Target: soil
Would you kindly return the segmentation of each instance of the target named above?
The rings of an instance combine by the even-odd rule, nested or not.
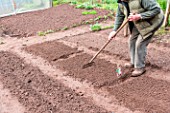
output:
[[[55,53],[53,49],[53,53],[49,50],[47,55],[47,53],[43,51],[44,48],[48,49],[48,46],[49,45],[54,47],[55,51],[61,50],[61,55],[63,51],[67,53],[73,49],[74,48],[67,49],[63,49],[67,47],[63,46],[57,46],[61,44],[59,44],[55,41],[53,41],[48,44],[44,43],[43,44],[37,46],[42,49],[37,50],[32,48],[32,46],[26,48],[26,52],[31,50],[31,52],[46,59],[53,65],[60,69],[67,71],[67,74],[64,76],[70,76],[81,81],[85,81],[91,84],[97,88],[103,88],[108,90],[109,94],[115,96],[118,100],[119,104],[128,108],[133,111],[139,111],[147,113],[166,113],[170,111],[169,107],[170,103],[170,99],[169,98],[170,94],[170,90],[169,89],[170,83],[162,80],[159,80],[151,78],[147,75],[159,75],[156,70],[161,70],[152,66],[147,66],[147,70],[149,70],[143,76],[139,77],[136,79],[129,78],[123,79],[118,79],[116,76],[116,64],[113,64],[108,61],[99,59],[95,59],[95,63],[91,66],[84,69],[82,67],[83,65],[88,63],[88,62],[92,57],[92,56],[85,53],[75,54],[75,56],[60,60],[52,61],[53,57],[48,57],[47,59],[48,54],[56,54]],[[63,40],[65,40],[76,43],[79,43],[79,45],[83,45],[90,48],[94,50],[98,50],[98,45],[102,45],[100,41],[103,40],[107,40],[97,33],[88,33],[90,34],[76,36],[74,37],[69,37]],[[120,48],[117,49],[113,47],[111,48],[107,47],[108,51],[103,53],[108,53],[109,49],[113,50],[112,51],[111,53],[115,50],[121,54],[123,54],[125,44],[122,46],[117,46],[120,44],[122,45],[122,41],[116,40],[114,42],[114,47],[115,45]],[[157,55],[157,50],[153,51],[151,48],[150,51],[156,55]],[[96,49],[95,49],[89,46],[93,46],[93,47],[97,46]],[[160,56],[156,56],[153,58],[157,58]],[[42,54],[38,54],[38,50],[40,53]],[[164,66],[161,63],[160,66]],[[122,59],[124,59],[123,56]]]
[[[25,49],[27,52],[35,54],[45,58],[46,59],[51,62],[51,61],[55,61],[61,59],[65,59],[69,57],[70,55],[81,52],[82,51],[79,51],[75,48],[71,48],[61,43],[59,43],[56,41],[52,42],[46,42],[42,44],[44,45],[40,44],[36,44],[32,46],[28,47],[25,48]],[[44,52],[47,55],[45,56],[44,57]]]
[[[64,27],[69,27],[74,26],[81,23],[86,21],[90,19],[93,19],[99,16],[103,16],[108,14],[109,12],[104,10],[94,9],[98,12],[97,13],[96,15],[85,15],[87,16],[82,15],[83,9],[77,9],[73,6],[72,6],[65,4],[64,5],[60,5],[56,7],[51,8],[44,10],[26,13],[14,15],[14,16],[5,17],[1,19],[0,20],[1,29],[3,30],[2,34],[3,33],[7,35],[21,37],[25,37],[35,35],[40,31],[46,32],[45,31],[50,30],[57,31],[55,30],[66,28]]]
[[[169,95],[170,89],[170,83],[160,80],[156,80],[149,77],[143,76],[135,79],[134,80],[124,84],[121,84],[121,85],[108,88],[109,92],[112,94],[114,94],[119,101],[121,103],[131,109],[132,111],[139,110],[146,113],[166,113],[170,112],[170,107],[169,109],[170,101]]]
[[[17,56],[7,52],[0,52],[0,65],[1,63],[0,72],[0,82],[1,80],[4,85],[4,89],[5,88],[9,89],[12,95],[17,97],[20,103],[24,105],[26,109],[25,113],[51,113],[49,112],[56,113],[63,113],[70,112],[75,113],[79,112],[86,113],[95,113],[93,112],[107,113],[108,111],[94,105],[93,104],[90,100],[85,98],[78,94],[74,91],[67,87],[63,85],[60,81],[54,80],[47,76],[42,73],[39,69],[23,63],[25,62]]]
[[[71,33],[71,30],[65,31],[64,32],[60,31],[58,35],[62,35],[63,36],[57,37],[57,33],[56,35],[45,37],[43,37],[52,40],[47,42],[40,40],[43,38],[37,37],[39,39],[34,41],[35,37],[27,38],[28,40],[13,38],[15,40],[4,39],[4,46],[0,46],[0,84],[3,83],[3,89],[9,90],[12,96],[18,99],[18,106],[24,107],[26,113],[105,113],[109,113],[113,112],[120,113],[170,113],[170,79],[169,75],[170,71],[170,55],[169,44],[157,43],[156,37],[150,45],[149,43],[148,50],[146,72],[142,76],[134,78],[130,76],[133,69],[122,68],[126,76],[123,78],[118,78],[116,75],[117,64],[121,62],[125,62],[129,61],[127,38],[123,38],[123,31],[119,33],[117,37],[109,44],[101,54],[106,57],[102,58],[100,56],[96,58],[91,66],[83,69],[83,67],[92,57],[92,53],[96,53],[106,42],[111,29],[93,33],[87,30],[87,26],[83,32],[83,27],[77,27],[82,30],[80,34],[74,29],[75,34],[71,36],[63,35],[61,33]],[[76,9],[72,6],[65,4],[45,10],[21,14],[16,15],[3,18],[0,20],[1,28],[0,33],[4,33],[8,35],[22,37],[35,35],[39,31],[45,31],[50,29],[55,30],[74,25],[98,16],[107,14],[107,11],[97,10],[98,14],[96,15],[90,15],[84,16],[80,13],[84,10],[80,9]],[[67,43],[72,43],[76,45],[75,48]],[[168,37],[170,35],[165,35],[164,39]],[[27,46],[27,44],[32,46],[21,48]],[[82,90],[82,94],[78,92]],[[9,101],[7,98],[5,102]]]
[[[153,67],[153,68],[157,68],[162,69],[165,71],[170,71],[170,54],[169,47],[167,46],[161,46],[164,44],[159,44],[151,43],[148,48],[146,60],[148,66],[149,65]],[[65,38],[64,40],[67,41],[74,43],[78,43],[80,45],[85,46],[92,50],[98,51],[107,41],[107,37],[111,30],[103,30],[105,31],[90,33],[81,35],[72,37]],[[128,50],[128,41],[127,43],[128,37],[122,38],[123,33],[122,35],[121,31],[116,38],[111,42],[109,44],[102,52],[106,54],[113,55],[119,58],[120,59],[128,61],[130,60]],[[154,41],[154,38],[153,39]]]
[[[93,64],[83,68],[83,66],[87,64],[92,57],[92,56],[89,55],[78,51],[76,48],[71,48],[63,44],[56,41],[52,41],[54,42],[47,42],[40,44],[36,44],[32,46],[24,48],[27,52],[40,56],[50,62],[58,68],[62,70],[67,71],[67,76],[74,76],[72,77],[77,78],[81,81],[87,80],[92,82],[90,83],[97,87],[102,87],[102,86],[115,84],[119,82],[119,80],[116,75],[116,73],[117,65],[114,65],[104,60],[97,59]],[[81,53],[76,55],[73,57],[68,56],[70,55],[71,54],[75,54],[77,53]],[[65,57],[63,60],[62,56],[67,56],[69,57]],[[124,73],[128,76],[130,74],[128,73]],[[48,50],[53,47],[52,51]],[[106,67],[108,68],[106,71]]]

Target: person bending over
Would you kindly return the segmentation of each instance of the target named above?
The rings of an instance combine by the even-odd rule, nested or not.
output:
[[[128,25],[129,23],[130,37],[128,42],[129,44],[130,61],[129,63],[125,63],[125,67],[130,68],[134,68],[134,72],[133,70],[132,75],[134,77],[142,75],[146,70],[145,69],[145,59],[147,51],[147,47],[151,40],[156,30],[158,30],[161,26],[163,22],[164,18],[164,14],[156,0],[118,0],[118,8],[116,13],[116,17],[113,31],[109,34],[108,39],[109,40],[115,37],[115,33],[118,28],[120,27],[126,17],[127,18],[129,19]]]

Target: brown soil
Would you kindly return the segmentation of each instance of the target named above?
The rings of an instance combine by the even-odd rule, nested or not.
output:
[[[170,43],[169,45],[170,41],[170,38],[169,40],[170,34],[166,34],[164,35],[159,35],[155,36],[152,42],[157,44],[157,46],[162,46],[170,48]]]
[[[71,76],[80,80],[81,81],[85,81],[90,83],[97,88],[104,88],[108,90],[110,95],[111,95],[115,96],[118,101],[121,105],[126,107],[132,110],[133,111],[141,111],[147,113],[167,113],[170,111],[169,107],[170,103],[169,95],[170,97],[170,91],[169,89],[170,83],[161,80],[157,80],[146,76],[155,73],[155,70],[153,67],[147,67],[147,72],[142,76],[135,79],[130,78],[126,78],[126,82],[122,79],[118,79],[116,76],[115,70],[116,68],[116,64],[112,64],[109,62],[104,60],[96,59],[94,65],[84,69],[82,69],[82,66],[88,62],[91,58],[93,56],[83,53],[76,55],[73,57],[68,57],[67,59],[61,60],[59,59],[55,61],[52,62],[52,57],[48,57],[47,61],[51,61],[51,64],[56,66],[56,67],[66,71],[69,73],[65,76]],[[93,47],[97,46],[97,44],[102,45],[99,41],[95,42],[97,41],[91,37],[100,38],[95,35],[92,33],[84,36],[78,36],[79,40],[75,38],[71,37],[72,41],[73,39],[75,44],[77,42],[81,45],[83,45],[79,42],[83,40],[83,44],[92,45],[93,45]],[[41,51],[44,48],[48,49],[48,47],[45,42],[44,44],[38,45],[41,49],[37,50],[41,52],[41,57],[46,58],[47,58],[48,55],[43,51]],[[118,46],[120,44],[115,44],[120,48],[108,48],[111,49],[116,50],[120,52],[121,48],[124,52],[124,46]],[[65,46],[60,46],[61,54],[63,51],[67,51],[66,53],[73,49],[74,48],[72,48],[65,50]],[[56,44],[56,42],[52,42],[48,44],[56,48],[55,52],[56,50],[60,48],[55,46],[60,45],[61,44]],[[31,46],[26,48],[28,52],[31,47],[31,50],[33,50]],[[118,43],[122,44],[117,39],[114,43],[114,44],[118,42]],[[33,53],[37,53],[35,54],[38,55],[36,49],[34,49]],[[48,54],[56,54],[49,51],[48,50]],[[100,36],[101,40],[105,38],[101,38],[101,34]],[[82,37],[86,37],[86,41],[84,38]],[[159,73],[156,73],[158,75],[159,77]],[[153,51],[155,54],[157,53]]]
[[[26,47],[25,49],[27,52],[35,54],[45,58],[46,59],[51,62],[51,61],[55,61],[61,59],[65,59],[69,57],[71,55],[75,53],[79,53],[81,51],[77,51],[77,49],[75,48],[71,48],[67,46],[64,45],[64,44],[56,42],[47,42],[43,43],[43,47],[42,44],[36,44],[30,47]],[[44,52],[47,55],[45,56],[44,57]]]
[[[94,105],[93,104],[89,99],[86,99],[72,90],[69,88],[64,86],[60,81],[54,80],[49,77],[45,75],[38,69],[34,67],[29,66],[31,65],[24,64],[23,60],[14,55],[7,52],[0,52],[0,65],[1,63],[0,72],[0,79],[3,83],[4,84],[4,88],[8,88],[12,94],[12,95],[17,97],[20,103],[24,105],[26,109],[26,113],[51,113],[49,112],[58,113],[63,113],[70,112],[75,113],[79,112],[86,113],[93,113],[95,112],[106,113],[107,111]]]
[[[119,80],[116,75],[116,70],[117,66],[110,63],[106,61],[98,59],[95,60],[95,63],[86,67],[87,68],[83,68],[83,66],[87,64],[92,57],[93,56],[87,55],[89,54],[82,53],[71,58],[68,54],[75,54],[79,52],[76,48],[71,48],[61,43],[56,42],[58,41],[52,41],[54,42],[50,42],[39,44],[38,44],[28,47],[25,48],[26,51],[33,54],[40,56],[45,59],[46,59],[58,68],[62,70],[67,71],[67,76],[74,76],[74,78],[78,78],[82,81],[86,80],[91,81],[92,84],[97,87],[101,87],[109,84],[111,85],[119,82]],[[67,56],[64,61],[62,57],[62,56],[66,56],[65,55]],[[52,52],[48,49],[53,48]],[[127,75],[129,75],[129,73],[124,73]],[[108,68],[106,71],[106,67]],[[74,52],[71,51],[75,50],[74,51]]]
[[[157,68],[162,69],[165,71],[170,71],[170,51],[166,51],[170,48],[166,46],[167,50],[164,50],[164,48],[162,48],[162,44],[157,45],[157,44],[152,43],[148,46],[154,46],[149,48],[148,49],[148,54],[146,59],[147,61],[147,65],[149,65],[153,67],[153,68]],[[77,36],[66,38],[65,39],[65,40],[70,42],[77,43],[80,45],[88,47],[88,48],[96,51],[100,48],[106,43],[108,34],[109,34],[111,30],[105,30],[105,31],[90,33]],[[130,60],[128,50],[128,42],[127,44],[128,37],[124,38],[122,38],[123,33],[119,33],[116,39],[112,39],[114,40],[107,46],[103,52],[103,53],[116,56],[120,59],[129,61]],[[157,49],[158,48],[160,49]]]
[[[93,19],[99,16],[103,16],[108,14],[109,13],[108,11],[96,9],[97,13],[96,15],[85,15],[87,16],[82,15],[82,11],[85,11],[82,9],[77,9],[72,6],[66,4],[40,11],[33,12],[15,15],[13,16],[2,18],[0,21],[0,25],[2,26],[1,30],[3,27],[3,32],[8,35],[14,36],[18,36],[22,37],[36,35],[36,33],[40,31],[55,30],[61,29],[65,27],[71,27],[71,26],[79,24],[86,21],[86,20]]]
[[[170,113],[170,80],[167,76],[170,71],[170,55],[169,44],[165,45],[161,43],[155,44],[155,41],[149,45],[148,50],[146,73],[137,78],[128,77],[130,76],[132,70],[126,69],[125,78],[116,78],[116,68],[117,60],[124,61],[129,61],[127,38],[122,38],[122,32],[119,33],[117,37],[107,47],[102,54],[106,56],[107,55],[113,56],[115,64],[107,59],[95,59],[94,64],[89,67],[83,69],[83,66],[93,57],[85,50],[79,48],[82,46],[90,51],[98,51],[101,47],[107,41],[107,37],[111,30],[105,30],[100,32],[91,33],[91,32],[77,35],[72,37],[68,37],[59,40],[62,40],[76,44],[78,45],[74,48],[69,47],[58,41],[46,42],[41,44],[37,44],[24,48],[25,51],[34,55],[30,60],[37,61],[33,60],[35,56],[39,56],[45,59],[45,60],[41,62],[42,59],[38,60],[41,65],[32,66],[35,62],[29,65],[23,62],[30,62],[28,57],[31,57],[27,54],[21,55],[24,60],[15,55],[8,52],[0,52],[0,82],[2,82],[5,89],[9,89],[12,96],[17,97],[19,102],[25,107],[26,113],[65,113],[69,112],[74,113],[102,113],[109,112],[112,107],[120,113],[122,113],[127,110],[136,112],[139,111],[146,113]],[[0,33],[4,33],[9,35],[28,36],[35,35],[39,31],[45,31],[50,29],[55,30],[74,25],[98,16],[107,14],[109,12],[98,10],[98,15],[90,15],[84,16],[81,14],[83,10],[73,8],[75,7],[64,4],[63,5],[45,10],[28,13],[2,18],[0,23],[3,27]],[[13,48],[14,53],[20,52],[21,46],[18,46],[17,43],[23,43],[22,40],[16,39],[19,42],[10,43],[5,46],[1,46],[1,50],[7,50],[3,47],[11,46],[9,52]],[[61,70],[62,75],[53,75],[54,77],[47,75],[57,69]],[[49,61],[46,65],[57,67],[50,70],[53,70],[48,73],[49,70],[43,65],[43,63]],[[72,80],[73,84],[69,83],[67,85],[63,82],[67,82],[64,77]],[[82,88],[78,89],[78,85],[84,85],[89,87]],[[80,89],[87,92],[89,93],[78,93]],[[73,87],[72,85],[77,83],[75,82],[79,81],[79,84]],[[37,43],[40,41],[34,42],[30,37],[31,43]],[[53,79],[56,77],[60,77],[62,79]],[[99,103],[107,103],[105,106]],[[97,98],[93,99],[94,94]],[[103,102],[106,98],[107,102]],[[85,88],[90,89],[85,91]],[[90,90],[93,90],[91,95]],[[98,97],[102,94],[102,97]],[[160,78],[165,76],[165,78]],[[95,101],[97,99],[100,101]],[[59,72],[57,71],[53,73]],[[96,94],[100,93],[100,95]]]
[[[169,99],[170,93],[170,83],[161,80],[157,80],[144,76],[134,79],[134,80],[124,84],[121,84],[121,85],[108,88],[109,92],[112,94],[114,94],[119,101],[121,103],[132,110],[133,111],[138,110],[142,111],[146,113],[169,113],[170,111],[170,107],[169,109],[170,103],[170,97]]]

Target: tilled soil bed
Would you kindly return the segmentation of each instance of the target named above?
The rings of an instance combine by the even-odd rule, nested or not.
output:
[[[97,87],[101,87],[107,85],[112,85],[118,83],[118,80],[116,76],[116,68],[117,66],[108,62],[104,60],[96,59],[94,64],[90,66],[90,65],[84,68],[82,67],[87,64],[90,58],[91,60],[92,56],[87,54],[83,53],[83,51],[79,51],[75,48],[71,48],[63,44],[56,41],[52,41],[54,42],[47,42],[40,44],[36,44],[32,46],[28,47],[25,48],[26,51],[32,54],[38,55],[47,60],[58,68],[62,70],[67,71],[67,76],[73,76],[73,77],[78,79],[81,81],[87,80],[95,86]],[[108,69],[105,68],[107,67]],[[74,49],[74,53],[73,51]]]
[[[84,113],[107,113],[108,111],[94,105],[90,100],[85,98],[78,94],[76,92],[65,86],[59,81],[51,78],[46,75],[43,74],[38,68],[25,64],[23,60],[17,57],[17,56],[7,52],[0,52],[0,80],[3,84],[5,88],[9,89],[12,95],[17,97],[20,103],[24,105],[26,110],[25,113],[75,113],[79,112]]]
[[[131,109],[133,111],[139,110],[145,113],[169,113],[170,111],[170,107],[169,109],[170,103],[170,83],[162,80],[156,80],[152,78],[145,76],[152,73],[148,73],[144,75],[144,76],[136,78],[132,81],[127,82],[118,86],[112,86],[108,87],[108,91],[118,99],[119,103],[120,103]]]
[[[48,45],[45,43],[39,44],[34,46],[34,48],[42,48],[37,50],[33,48],[33,46],[27,47],[26,50],[27,51],[39,56],[40,56],[46,59],[53,65],[60,69],[67,71],[69,73],[65,76],[71,76],[78,79],[82,81],[85,81],[91,83],[98,88],[106,88],[110,95],[115,96],[121,106],[124,106],[128,108],[133,111],[141,111],[147,113],[166,113],[170,112],[169,105],[170,107],[170,91],[169,89],[170,83],[162,80],[159,80],[148,77],[148,75],[155,73],[153,69],[151,68],[153,67],[147,67],[149,71],[142,76],[138,78],[135,79],[131,78],[127,78],[127,80],[123,81],[117,79],[115,71],[116,67],[116,65],[104,60],[97,59],[95,60],[95,64],[89,67],[84,69],[82,68],[83,64],[87,63],[88,61],[92,56],[89,55],[84,53],[78,54],[74,56],[71,56],[65,59],[60,59],[53,61],[53,57],[48,57],[47,59],[48,54],[59,54],[55,51],[61,50],[61,54],[64,50],[65,46],[60,46],[56,47],[56,46],[61,44],[56,42],[52,42],[47,44],[51,45],[49,46],[54,48],[53,53],[50,51],[48,51]],[[70,47],[70,52],[73,48]],[[69,52],[69,49],[65,50]],[[44,51],[45,47],[47,49]],[[38,53],[39,50],[41,54]],[[159,77],[159,73],[156,73],[158,75]]]
[[[153,68],[157,68],[162,69],[165,71],[170,71],[170,54],[169,47],[167,46],[164,47],[163,44],[160,44],[150,43],[148,47],[146,59],[147,65],[151,65]],[[74,43],[78,43],[80,45],[85,46],[90,49],[95,50],[95,51],[102,47],[107,40],[107,37],[111,31],[112,30],[103,30],[105,31],[98,32],[94,32],[86,34],[70,37],[63,39],[66,41]],[[109,44],[105,49],[103,52],[106,54],[115,55],[120,58],[120,59],[129,61],[130,60],[128,51],[128,37],[123,37],[123,35],[121,31],[116,38],[112,40]],[[152,39],[155,40],[155,38]]]
[[[53,30],[55,31],[59,29],[65,29],[72,26],[76,26],[76,25],[86,21],[86,20],[93,19],[99,16],[103,16],[108,14],[110,12],[103,10],[95,9],[97,12],[97,14],[93,15],[82,15],[83,9],[77,9],[73,6],[72,6],[65,4],[63,5],[59,5],[59,6],[44,10],[33,12],[26,13],[2,18],[1,20],[0,18],[0,25],[2,26],[1,31],[2,32],[8,35],[15,36],[23,37],[28,36],[36,35],[37,32],[42,31],[44,32],[48,30]]]

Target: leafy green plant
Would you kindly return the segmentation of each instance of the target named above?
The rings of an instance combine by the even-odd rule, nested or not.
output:
[[[117,2],[116,4],[117,0],[102,0],[102,2],[98,2],[97,0],[53,0],[53,6],[54,6],[65,3],[70,3],[72,5],[76,5],[76,8],[85,9],[90,10],[95,8],[96,7],[109,10],[115,10],[116,7],[117,9]]]
[[[98,3],[97,3],[95,4],[94,5],[94,6],[99,8],[103,6],[102,5]]]
[[[73,28],[78,26],[78,24],[73,24],[72,26]]]
[[[41,31],[39,33],[38,31],[38,36],[45,36],[46,35],[45,32]]]
[[[99,16],[93,20],[97,21],[101,19],[103,17]]]
[[[85,9],[88,10],[94,9],[94,6],[90,5],[85,5]]]
[[[167,0],[157,0],[163,10],[165,11],[166,9]]]
[[[44,33],[49,34],[55,32],[52,30],[48,30]]]
[[[89,24],[91,22],[87,21],[86,20],[85,24]]]
[[[102,28],[102,30],[109,29],[115,27],[112,25],[110,26],[106,26]]]
[[[71,5],[76,5],[77,3],[77,1],[71,1]]]
[[[102,0],[102,3],[111,4],[113,4],[117,2],[117,0]]]
[[[101,29],[101,25],[97,23],[93,25],[90,25],[91,32],[92,31],[100,31]]]
[[[66,26],[61,29],[62,30],[66,30],[70,29]]]
[[[48,30],[44,32],[42,31],[38,32],[38,36],[47,36],[45,35],[55,32],[52,30]]]
[[[84,2],[86,3],[82,3],[76,6],[76,8],[89,10],[94,9],[95,6],[90,4],[89,2]]]
[[[114,11],[118,10],[117,9],[117,4],[100,4],[102,5],[102,9]]]
[[[104,17],[103,15],[104,19],[108,19],[108,16],[104,15]]]
[[[98,13],[94,10],[90,11],[84,11],[83,10],[82,15],[87,15],[91,14],[94,15]]]
[[[67,3],[71,3],[72,0],[53,0],[53,6],[58,6],[56,5]]]
[[[84,9],[86,7],[82,4],[78,5],[75,7],[79,9]]]

